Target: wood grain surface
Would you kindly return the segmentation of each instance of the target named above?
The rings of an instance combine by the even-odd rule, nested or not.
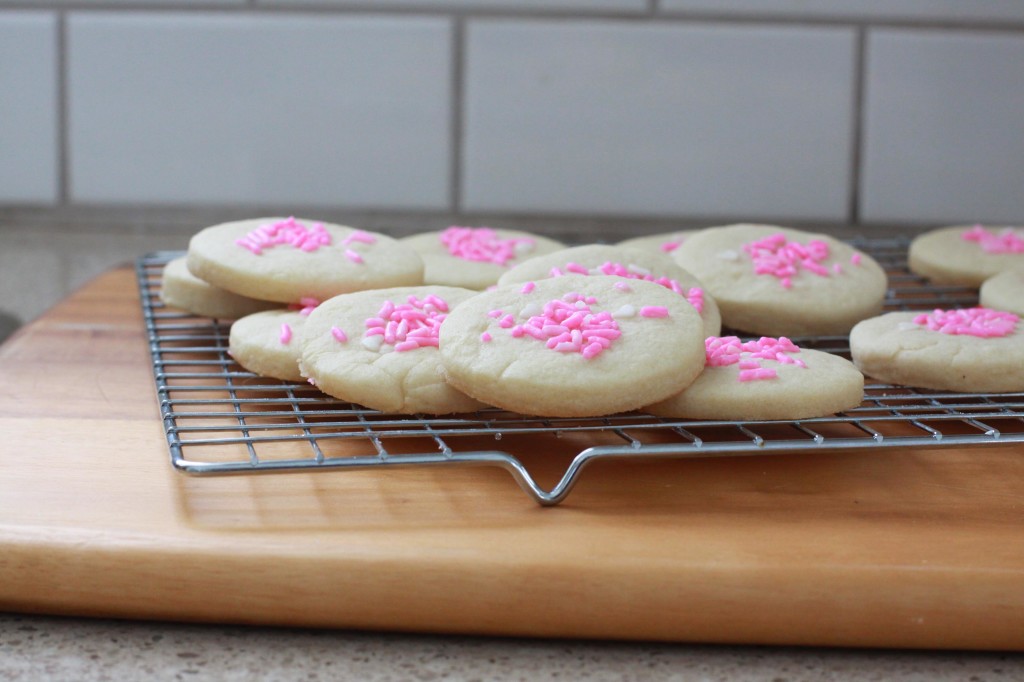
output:
[[[1005,649],[1024,649],[1024,447],[909,450],[715,460],[606,462],[589,468],[568,500],[557,508],[539,508],[504,471],[465,467],[226,477],[189,477],[172,470],[162,429],[133,273],[127,266],[105,274],[25,328],[0,348],[0,609],[45,613],[481,634],[779,644]],[[544,468],[543,442],[530,463]]]

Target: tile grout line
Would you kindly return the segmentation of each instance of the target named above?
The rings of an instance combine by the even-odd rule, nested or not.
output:
[[[57,144],[57,201],[59,205],[67,205],[70,200],[69,141],[68,127],[69,119],[68,84],[67,29],[67,21],[66,12],[60,10],[57,14],[56,56],[57,112],[56,132]]]
[[[466,27],[464,18],[456,16],[452,18],[451,31],[450,101],[449,183],[448,199],[450,213],[457,213],[461,212],[462,194],[462,153],[464,132],[463,128],[464,122],[463,112],[464,102],[465,52]]]
[[[864,143],[864,112],[866,76],[867,27],[858,27],[856,36],[854,60],[853,89],[851,106],[852,110],[850,152],[850,163],[848,219],[849,224],[858,224],[860,219],[862,147]]]
[[[466,9],[453,4],[428,7],[399,5],[382,7],[369,1],[338,5],[326,5],[315,0],[277,4],[268,4],[255,0],[244,0],[234,3],[197,4],[180,0],[155,0],[151,2],[108,0],[75,0],[35,2],[31,0],[1,0],[0,15],[7,11],[42,10],[61,12],[116,12],[128,14],[141,14],[171,12],[219,14],[235,12],[258,15],[301,14],[331,14],[340,16],[371,13],[386,16],[407,16],[411,17],[446,16],[459,19],[486,18],[528,19],[560,21],[616,20],[644,22],[652,19],[669,24],[679,23],[766,26],[884,28],[947,31],[973,31],[1011,33],[1024,33],[1024,19],[984,17],[967,19],[870,16],[851,17],[828,15],[801,16],[784,14],[701,11],[664,11],[659,0],[646,0],[642,9],[633,11],[593,10],[588,11],[519,9],[513,6],[493,9],[482,7]]]

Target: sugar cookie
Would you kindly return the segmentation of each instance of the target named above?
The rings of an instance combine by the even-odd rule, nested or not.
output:
[[[721,317],[714,299],[694,276],[679,266],[667,255],[651,250],[594,244],[569,248],[530,259],[506,272],[499,280],[499,285],[521,283],[571,274],[610,275],[620,276],[629,279],[642,279],[658,283],[685,297],[703,318],[705,336],[717,336],[721,330]]]
[[[619,242],[615,245],[622,247],[635,248],[666,254],[673,252],[687,239],[700,230],[683,230],[681,231],[669,232],[630,238]]]
[[[672,253],[677,263],[692,273],[704,284],[716,301],[725,327],[768,336],[794,336],[846,334],[856,322],[881,312],[887,286],[887,278],[881,267],[870,256],[828,236],[768,225],[740,224],[706,229],[691,237]]]
[[[255,313],[236,320],[231,326],[229,337],[229,353],[236,362],[248,371],[264,376],[295,382],[304,381],[298,366],[301,350],[299,335],[308,317],[300,311],[279,309]]]
[[[520,284],[512,284],[481,293],[458,306],[442,324],[440,334],[441,356],[449,383],[482,401],[518,413],[546,416],[593,416],[635,409],[677,393],[691,383],[704,365],[703,323],[692,306],[684,298],[662,286],[642,280],[628,281],[618,277],[570,275]]]
[[[196,315],[218,319],[233,320],[260,311],[280,308],[280,303],[258,300],[239,295],[212,285],[192,275],[187,268],[185,256],[169,261],[163,269],[161,281],[160,297],[164,304]]]
[[[1009,312],[1024,316],[1024,269],[1004,271],[986,280],[982,285],[980,291],[980,302],[981,306]]]
[[[849,335],[852,360],[863,373],[882,382],[934,389],[968,392],[1007,392],[1024,390],[1024,331],[1018,315],[984,308],[973,308],[964,310],[936,310],[930,313],[893,312],[858,323]]]
[[[477,410],[484,406],[445,383],[438,347],[437,330],[449,311],[476,293],[466,289],[438,286],[423,286],[386,289],[345,294],[325,301],[308,318],[302,336],[301,370],[321,391],[344,400],[389,413],[416,414],[442,414]]]
[[[424,283],[430,285],[446,285],[481,290],[495,284],[500,276],[509,268],[530,258],[564,248],[563,244],[548,238],[522,231],[481,227],[477,228],[452,226],[442,231],[419,234],[401,239],[402,243],[411,247],[421,256],[425,265]]]
[[[842,357],[811,349],[801,349],[785,337],[779,339],[764,337],[758,340],[745,342],[734,336],[707,338],[706,343],[706,367],[693,383],[678,395],[645,408],[654,415],[692,419],[731,420],[797,420],[829,415],[858,406],[863,401],[864,377],[852,363]]]
[[[911,242],[908,253],[908,263],[911,271],[927,278],[935,283],[978,287],[989,277],[1007,269],[1024,268],[1024,227],[984,227],[980,225],[967,226],[954,226],[937,229],[918,236]]]
[[[288,218],[266,218],[227,223],[207,228],[196,234],[190,241],[187,259],[188,268],[194,275],[216,286],[256,299],[292,303],[305,297],[324,300],[340,293],[391,286],[416,285],[422,283],[423,263],[412,249],[384,235],[331,224]]]

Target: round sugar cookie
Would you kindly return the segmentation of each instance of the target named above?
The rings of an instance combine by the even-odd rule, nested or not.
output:
[[[860,322],[851,332],[850,345],[853,361],[864,374],[883,382],[924,388],[965,392],[1003,392],[1024,391],[1024,326],[1017,315],[983,308],[954,311],[935,310],[930,313],[894,312]],[[976,333],[993,334],[977,337]]]
[[[651,414],[677,418],[744,421],[759,420],[799,420],[829,415],[858,406],[863,401],[864,377],[851,362],[838,356],[811,349],[801,349],[789,340],[764,337],[758,340],[744,342],[734,337],[713,337],[706,340],[706,367],[689,387],[675,396],[646,408]]]
[[[512,284],[479,294],[458,306],[442,324],[440,334],[441,356],[449,383],[485,403],[523,414],[558,417],[596,416],[635,409],[677,393],[696,378],[704,364],[703,323],[693,307],[681,296],[653,282],[624,280],[620,277],[571,275],[537,281],[531,285]]]
[[[183,310],[196,315],[219,319],[232,320],[260,311],[280,308],[280,303],[252,299],[214,286],[196,277],[187,269],[185,256],[169,261],[163,269],[161,283],[160,298],[166,305]]]
[[[691,237],[672,253],[674,260],[703,283],[718,305],[724,327],[772,337],[845,334],[859,321],[881,312],[887,287],[886,273],[871,257],[829,236],[769,225],[739,224],[706,229]]]
[[[229,336],[229,353],[234,360],[245,369],[258,375],[296,382],[302,382],[303,378],[299,371],[298,362],[301,355],[301,346],[299,335],[308,317],[298,310],[277,309],[255,313],[236,320],[231,326]]]
[[[1024,316],[1024,269],[1004,271],[986,280],[980,288],[980,304],[984,307],[1005,311]]]
[[[338,398],[387,413],[414,414],[442,414],[473,411],[485,406],[446,384],[437,345],[437,330],[450,311],[477,292],[466,289],[438,286],[423,286],[385,289],[345,294],[325,301],[310,314],[303,331],[301,370],[321,391]]]
[[[482,290],[497,283],[499,277],[511,267],[530,258],[564,248],[563,244],[552,239],[521,231],[480,227],[476,228],[454,226],[443,230],[414,235],[399,240],[413,249],[421,256],[425,264],[424,283],[428,285],[443,285]]]
[[[964,226],[943,227],[918,236],[911,242],[908,253],[908,264],[911,271],[927,278],[934,283],[978,287],[988,278],[1004,270],[1024,268],[1024,227],[985,227],[980,225]]]
[[[692,235],[700,230],[681,230],[683,231],[668,232],[631,238],[620,241],[616,245],[621,247],[636,248],[664,254],[668,254],[674,251]]]
[[[573,274],[614,275],[629,279],[641,279],[655,282],[672,290],[686,298],[700,314],[704,322],[704,336],[717,336],[721,330],[721,317],[715,300],[695,277],[678,265],[667,255],[651,250],[594,244],[568,248],[530,259],[506,272],[498,281],[500,286]]]
[[[224,289],[257,299],[291,303],[307,298],[323,300],[342,293],[385,287],[421,284],[423,272],[423,262],[412,249],[384,235],[332,224],[293,218],[265,218],[226,223],[206,228],[191,238],[187,258],[188,269],[199,278]]]

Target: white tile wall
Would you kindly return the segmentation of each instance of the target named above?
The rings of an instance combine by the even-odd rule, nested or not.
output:
[[[444,19],[304,15],[142,14],[75,13],[69,19],[70,190],[74,201],[183,203],[226,202],[373,205],[414,208],[446,207],[450,181],[450,24]]]
[[[469,25],[465,92],[463,204],[473,210],[573,212],[656,215],[747,216],[842,220],[846,216],[849,184],[855,34],[849,29],[799,29],[709,25],[644,25],[603,22],[480,21]]]
[[[631,217],[700,222],[735,219],[930,222],[1023,220],[1024,0],[465,0],[0,0],[0,208],[72,214],[87,207],[259,208],[328,209],[409,216],[490,214],[627,222]]]
[[[862,183],[862,217],[871,221],[956,221],[1024,222],[1024,35],[1013,34],[899,30],[878,30],[871,33],[868,40]]]
[[[12,12],[0,14],[0,201],[18,203],[48,203],[56,200],[58,189],[57,177],[58,145],[56,34],[56,16],[48,13]]]
[[[979,20],[1024,20],[1024,3],[1019,0],[858,0],[854,3],[847,0],[660,0],[659,7],[667,13],[686,12],[712,12],[718,14],[727,14],[788,17],[793,18],[832,18],[878,20],[904,20],[908,19],[930,21]]]
[[[469,9],[509,11],[518,12],[525,10],[563,12],[571,11],[576,12],[610,11],[617,12],[646,12],[648,4],[648,0],[373,0],[372,4],[375,8],[390,7],[397,7],[409,9]],[[364,0],[255,0],[259,5],[316,5],[344,7],[348,6],[365,7],[369,4]]]
[[[143,9],[148,10],[155,7],[165,7],[172,4],[184,8],[192,9],[197,8],[243,6],[250,0],[173,0],[169,1],[165,0],[0,0],[0,6],[9,4],[14,5],[23,5],[33,3],[55,7],[61,7],[72,6],[86,8],[94,6],[99,7],[117,6],[127,9]]]

